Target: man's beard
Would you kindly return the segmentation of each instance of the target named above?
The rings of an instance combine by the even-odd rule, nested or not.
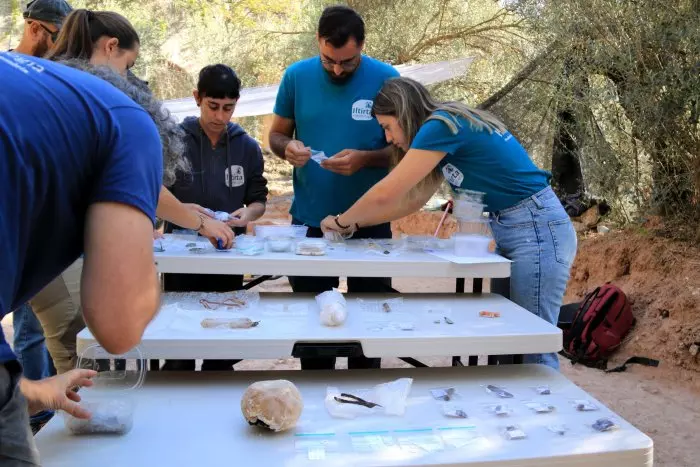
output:
[[[40,58],[44,57],[49,50],[48,39],[44,37],[44,40],[38,43],[35,48],[34,55],[35,56]]]
[[[327,73],[330,79],[334,84],[341,85],[345,84],[351,79],[355,72],[355,69],[351,72],[345,72],[339,76],[335,75],[332,71],[325,70]]]

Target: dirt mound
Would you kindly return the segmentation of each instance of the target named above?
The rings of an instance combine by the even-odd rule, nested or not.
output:
[[[565,299],[567,303],[580,300],[587,292],[604,283],[609,281],[620,287],[628,296],[638,323],[620,351],[621,356],[640,355],[659,359],[666,365],[679,367],[687,370],[700,371],[698,348],[700,344],[700,250],[695,246],[655,236],[643,230],[627,230],[580,240],[577,256]]]

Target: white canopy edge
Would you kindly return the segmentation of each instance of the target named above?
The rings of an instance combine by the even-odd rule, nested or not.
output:
[[[445,81],[465,74],[473,60],[473,57],[425,64],[407,65],[396,66],[400,74],[418,81],[425,85],[429,85]],[[240,98],[236,106],[234,117],[245,117],[272,114],[279,85],[271,85],[269,86],[252,87],[242,89]],[[193,97],[187,97],[164,101],[165,106],[179,122],[188,116],[198,116],[199,112]]]

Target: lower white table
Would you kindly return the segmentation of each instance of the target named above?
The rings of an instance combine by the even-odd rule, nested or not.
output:
[[[417,294],[400,295],[401,304],[392,304],[392,295],[346,295],[349,316],[343,326],[325,327],[319,321],[319,309],[312,294],[267,293],[261,294],[259,304],[245,311],[206,310],[198,301],[199,294],[186,294],[190,299],[182,300],[183,294],[165,294],[161,311],[145,332],[140,347],[148,359],[269,359],[318,355],[314,351],[328,355],[345,356],[358,349],[368,358],[524,354],[558,352],[563,347],[561,330],[499,295]],[[241,316],[260,321],[258,326],[250,329],[203,329],[199,323],[206,317],[237,317]],[[78,353],[97,342],[86,328],[77,336]],[[481,318],[478,313],[485,310],[499,312],[500,318]],[[392,308],[389,313],[382,311],[380,303],[386,299]],[[368,310],[367,303],[374,303],[376,310]]]
[[[290,372],[172,373],[149,374],[146,384],[137,394],[137,408],[132,431],[123,436],[71,436],[65,429],[61,417],[55,417],[36,435],[44,467],[230,466],[235,465],[276,466],[474,466],[534,467],[589,466],[641,467],[653,465],[653,443],[651,439],[613,413],[557,372],[544,366],[518,365],[494,367],[386,370]],[[240,413],[240,399],[246,387],[254,381],[281,378],[291,380],[299,387],[304,399],[304,410],[297,428],[276,435],[248,425]],[[414,378],[405,415],[401,417],[369,416],[348,420],[331,418],[324,406],[326,387],[331,385],[349,393],[402,377]],[[447,386],[457,387],[468,419],[449,419],[442,414],[439,402],[431,397],[429,389]],[[557,407],[551,414],[534,414],[523,403],[532,400],[546,402]],[[507,441],[501,436],[501,428],[515,424],[527,434],[526,439]],[[610,432],[597,432],[589,426],[602,417],[613,419],[620,428]],[[486,384],[500,385],[515,395],[514,399],[499,399],[484,390]],[[501,418],[488,412],[487,406],[507,403],[513,410],[511,417]],[[585,398],[600,409],[593,412],[577,412],[571,401]],[[549,384],[552,395],[540,397],[531,387]],[[568,429],[564,435],[554,434],[547,427],[552,424],[565,425]]]

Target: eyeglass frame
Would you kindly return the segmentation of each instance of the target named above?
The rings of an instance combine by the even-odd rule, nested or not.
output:
[[[356,63],[363,53],[359,53],[353,57],[339,62],[334,61],[326,59],[323,56],[319,56],[322,66],[327,69],[331,69],[336,65],[340,66],[343,70],[347,72],[352,71],[358,67],[360,62]]]
[[[27,21],[29,24],[34,23],[36,23],[50,35],[52,42],[56,42],[61,29],[57,29],[55,32],[50,30],[48,27],[39,21],[38,20],[28,19]]]

